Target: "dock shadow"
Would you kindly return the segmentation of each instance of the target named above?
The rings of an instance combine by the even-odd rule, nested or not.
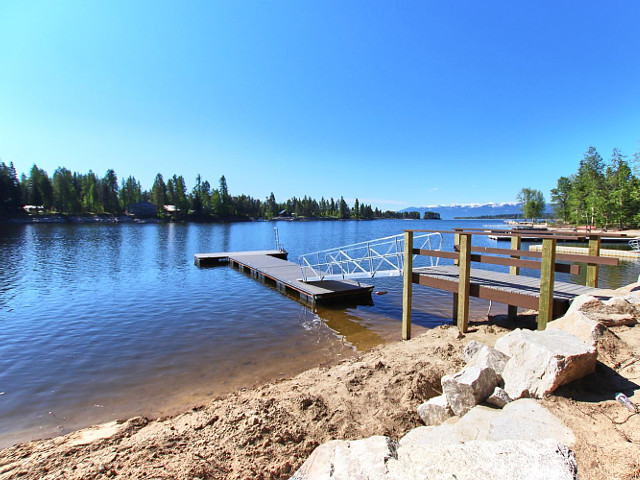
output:
[[[535,314],[519,313],[515,319],[509,319],[507,315],[501,315],[489,316],[488,321],[486,322],[478,322],[478,324],[484,324],[495,325],[510,330],[514,330],[518,328],[533,330],[537,330],[537,315]]]
[[[621,375],[612,368],[599,361],[597,361],[595,372],[581,379],[559,388],[553,393],[555,395],[579,401],[590,403],[596,403],[608,400],[614,400],[616,393],[620,392],[630,397],[633,396],[636,390],[640,389],[639,385]]]

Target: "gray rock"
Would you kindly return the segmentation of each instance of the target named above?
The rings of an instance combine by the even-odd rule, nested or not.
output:
[[[436,427],[419,427],[412,430],[399,440],[401,448],[413,445],[438,445],[452,443],[462,443],[477,440],[498,441],[506,439],[528,441],[548,439],[570,446],[575,443],[575,437],[572,431],[559,419],[533,399],[520,399],[509,403],[501,410],[481,406],[477,406],[472,409],[463,417],[456,421],[455,417]]]
[[[417,411],[422,421],[428,426],[439,425],[454,415],[448,403],[445,395],[439,395],[441,396],[434,397],[425,402],[418,407]]]
[[[619,326],[625,325],[628,326],[632,326],[636,324],[637,320],[633,314],[625,313],[604,313],[592,312],[587,314],[588,317],[608,327]]]
[[[475,366],[470,366],[453,375],[445,375],[441,380],[444,395],[454,414],[458,416],[462,416],[480,402],[484,401],[493,391],[499,382],[498,376],[492,369],[487,367],[483,368]]]
[[[633,316],[637,314],[635,306],[628,301],[627,301],[625,297],[613,297],[603,302],[606,307],[613,309],[618,313],[623,314],[629,314]]]
[[[640,291],[634,291],[626,294],[623,298],[630,304],[636,308],[640,308]]]
[[[573,299],[571,303],[567,312],[568,313],[575,311],[590,312],[598,312],[602,311],[604,307],[603,302],[598,299],[594,297],[589,295],[584,294],[578,296]]]
[[[559,329],[568,332],[587,344],[595,347],[604,333],[605,327],[602,323],[596,321],[589,317],[586,313],[579,311],[573,311],[560,318],[555,320],[548,324],[547,329]]]
[[[492,369],[498,376],[500,381],[503,380],[501,376],[509,357],[503,353],[495,349],[485,345],[483,345],[475,354],[468,363],[469,366],[477,366],[483,368],[487,367]]]
[[[489,347],[483,343],[476,340],[473,340],[467,344],[463,350],[463,357],[466,362],[470,362],[477,352],[484,347]]]
[[[637,293],[632,293],[623,297],[617,296],[604,301],[588,295],[580,295],[573,300],[567,312],[570,313],[578,311],[583,312],[590,318],[595,321],[599,322],[606,326],[635,325],[640,315],[640,310],[637,305]]]
[[[508,394],[501,387],[497,386],[492,394],[487,398],[486,402],[491,405],[501,408],[505,406],[508,403],[512,401]]]
[[[512,479],[543,480],[575,480],[577,476],[577,463],[574,453],[565,446],[552,440],[534,441],[503,440],[498,442],[486,441],[472,441],[462,444],[453,444],[401,447],[398,452],[398,458],[389,460],[389,475],[381,478],[397,480],[499,480]]]
[[[596,364],[596,349],[586,344],[571,334],[559,329],[549,329],[542,331],[532,331],[517,329],[502,337],[496,343],[496,349],[511,357],[507,363],[502,374],[504,382],[504,389],[512,399],[524,397],[532,397],[541,398],[551,393],[560,386],[581,378],[593,372]]]
[[[364,480],[385,478],[388,472],[387,463],[390,459],[397,457],[397,443],[388,437],[382,436],[375,436],[369,438],[353,441],[334,440],[321,445],[315,449],[305,462],[292,476],[290,480],[323,480],[331,478],[336,480],[345,479]]]

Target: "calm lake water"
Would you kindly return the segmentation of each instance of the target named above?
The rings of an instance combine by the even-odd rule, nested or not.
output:
[[[498,221],[417,221],[383,220],[367,222],[263,222],[222,225],[175,224],[123,225],[0,225],[0,447],[32,438],[62,434],[87,425],[135,415],[155,416],[173,413],[225,393],[292,374],[399,338],[402,303],[402,278],[375,279],[371,283],[387,295],[374,295],[368,304],[310,308],[230,267],[199,269],[192,264],[194,253],[272,249],[274,225],[294,262],[299,254],[400,233],[406,228],[449,229],[457,225],[472,228],[495,226]],[[414,329],[450,322],[451,294],[416,286],[414,295]],[[625,262],[619,267],[601,268],[601,286],[617,287],[636,280],[640,271],[638,263]],[[488,302],[471,300],[472,318],[487,318]],[[476,245],[497,246],[495,242],[480,236],[473,238]],[[491,314],[507,312],[504,305],[492,305]],[[445,248],[450,250],[454,239],[445,235]],[[565,276],[556,278],[584,283],[584,279]]]

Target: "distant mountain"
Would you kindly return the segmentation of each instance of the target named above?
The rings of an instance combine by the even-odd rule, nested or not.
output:
[[[418,211],[422,216],[425,211],[431,211],[439,213],[442,219],[452,219],[456,217],[479,217],[489,215],[516,215],[522,213],[519,204],[515,202],[507,202],[503,203],[464,204],[436,205],[429,205],[421,207],[409,207],[399,211],[404,212]],[[548,204],[546,211],[552,211]]]

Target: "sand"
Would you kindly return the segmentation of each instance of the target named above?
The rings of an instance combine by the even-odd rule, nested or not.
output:
[[[0,479],[31,479],[153,478],[274,479],[289,478],[316,446],[331,439],[356,439],[373,435],[387,435],[397,439],[421,423],[415,409],[419,404],[440,392],[440,376],[459,370],[464,364],[461,354],[463,347],[473,338],[491,345],[508,329],[496,324],[477,324],[461,339],[454,327],[439,327],[407,342],[390,343],[330,367],[315,368],[293,378],[234,393],[176,416],[151,420],[139,417],[78,431],[62,437],[25,443],[0,451]],[[563,388],[541,403],[574,430],[578,442],[574,447],[578,459],[581,479],[640,479],[640,415],[633,415],[612,399],[619,389],[634,393],[632,400],[640,403],[640,327],[618,327],[609,332],[599,348],[599,365],[595,374]]]

